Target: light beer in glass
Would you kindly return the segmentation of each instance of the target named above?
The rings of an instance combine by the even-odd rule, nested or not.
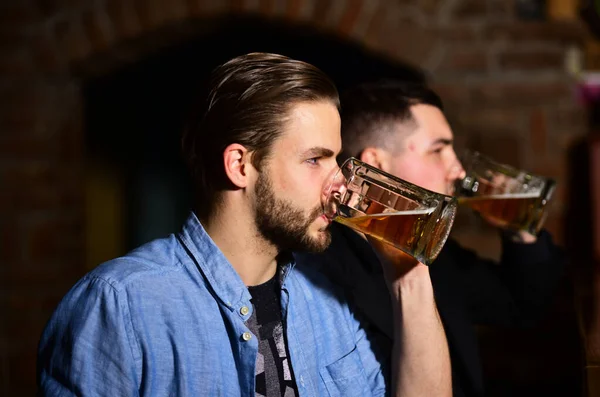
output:
[[[514,230],[523,230],[537,235],[543,223],[544,213],[555,188],[555,180],[535,175],[495,161],[477,152],[469,152],[465,155],[463,163],[467,176],[460,182],[456,192],[459,203],[470,207],[492,221],[506,228]]]
[[[448,236],[453,223],[457,204],[454,198],[427,190],[386,173],[354,158],[350,158],[340,168],[330,181],[325,206],[325,212],[328,217],[355,230],[392,245],[428,265],[437,257]]]

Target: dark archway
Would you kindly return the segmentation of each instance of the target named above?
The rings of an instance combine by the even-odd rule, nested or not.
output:
[[[204,87],[211,70],[216,66],[237,55],[255,51],[279,53],[314,64],[327,73],[335,82],[340,90],[357,83],[374,79],[390,77],[422,81],[424,77],[420,70],[376,55],[357,45],[306,26],[297,26],[269,21],[259,18],[224,18],[212,31],[161,51],[142,60],[106,75],[87,81],[84,92],[86,106],[85,117],[86,142],[88,163],[116,164],[116,177],[122,181],[123,209],[126,218],[120,223],[125,230],[118,233],[125,240],[117,246],[122,250],[127,250],[156,237],[175,231],[186,216],[191,204],[190,184],[179,154],[179,138],[190,105]]]

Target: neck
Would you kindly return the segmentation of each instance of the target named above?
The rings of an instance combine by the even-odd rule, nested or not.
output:
[[[251,209],[238,204],[229,203],[228,197],[224,197],[222,205],[206,218],[201,221],[205,230],[237,272],[245,285],[252,286],[261,284],[269,280],[275,275],[277,268],[277,262],[276,258],[279,252],[277,248],[263,237],[257,229]]]

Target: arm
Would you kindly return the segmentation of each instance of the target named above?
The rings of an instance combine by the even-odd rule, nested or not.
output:
[[[394,323],[394,339],[392,363],[392,388],[394,396],[452,396],[451,368],[449,353],[446,337],[436,306],[428,267],[389,245],[370,239],[371,243],[382,260],[385,277],[392,300]]]
[[[113,287],[101,279],[82,279],[63,299],[50,320],[41,338],[38,351],[38,395],[58,396],[83,395],[97,396],[138,395],[138,384],[134,357],[137,347],[133,346],[129,337],[131,332],[128,307]]]
[[[548,232],[544,231],[535,240],[531,240],[533,236],[525,234],[518,238],[505,234],[502,243],[502,255],[500,265],[501,276],[507,286],[510,290],[517,307],[517,314],[514,324],[524,326],[532,325],[544,314],[544,309],[550,305],[551,299],[555,292],[564,272],[566,265],[566,256],[562,249],[553,243],[551,236]]]
[[[433,263],[432,276],[436,290],[448,289],[450,283],[459,285],[464,294],[465,301],[474,322],[480,324],[511,325],[526,326],[531,325],[542,315],[552,296],[562,275],[565,265],[565,256],[561,249],[554,245],[549,234],[543,231],[535,241],[526,242],[517,238],[513,235],[504,234],[502,238],[502,255],[500,263],[480,258],[473,252],[461,247],[453,241],[448,242],[438,261]]]

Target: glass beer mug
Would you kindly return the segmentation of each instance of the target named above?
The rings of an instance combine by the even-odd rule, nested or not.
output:
[[[427,265],[431,264],[437,256],[447,239],[453,223],[457,206],[455,198],[430,191],[395,177],[354,158],[347,159],[337,172],[328,180],[329,186],[326,190],[324,210],[326,216],[357,231],[392,245]]]
[[[539,232],[543,223],[544,211],[554,191],[556,184],[554,180],[535,175],[495,161],[477,152],[467,152],[464,157],[463,166],[466,172],[466,177],[458,183],[456,193],[460,204],[465,204],[484,216],[506,228],[514,230],[523,230],[535,235]]]

